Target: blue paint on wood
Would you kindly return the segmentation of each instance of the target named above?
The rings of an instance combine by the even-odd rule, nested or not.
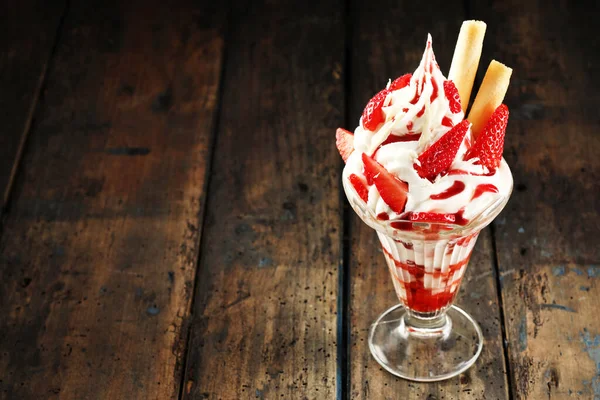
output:
[[[600,335],[596,335],[592,336],[584,327],[584,332],[580,334],[581,339],[585,350],[589,357],[595,364],[595,375],[592,379],[588,384],[591,388],[594,394],[594,398],[600,398]]]
[[[588,276],[588,277],[595,278],[600,276],[600,266],[596,265],[590,265],[587,270]]]
[[[526,316],[523,316],[520,322],[518,330],[519,340],[519,349],[521,352],[526,350],[527,348],[527,323]]]
[[[273,260],[271,258],[267,257],[261,257],[258,264],[259,268],[263,268],[269,266],[273,264]]]
[[[544,309],[556,309],[569,312],[576,313],[576,312],[577,311],[572,308],[565,306],[557,304],[541,304],[541,308]]]
[[[158,315],[160,313],[160,309],[157,306],[153,305],[155,306],[148,307],[146,311],[149,315],[154,316]]]
[[[563,265],[559,265],[561,266],[557,266],[553,267],[553,275],[557,276],[561,276],[565,275],[566,271],[566,267]]]
[[[576,267],[571,267],[571,270],[577,274],[579,276],[583,275],[584,273],[580,268]]]

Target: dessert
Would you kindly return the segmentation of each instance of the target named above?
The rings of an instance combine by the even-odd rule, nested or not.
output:
[[[502,155],[509,110],[502,102],[513,70],[496,61],[491,62],[467,119],[465,115],[481,53],[486,24],[480,21],[465,21],[460,32],[448,80],[443,74],[435,58],[431,35],[428,36],[424,53],[417,69],[390,82],[368,102],[353,133],[340,127],[336,133],[336,145],[346,165],[341,176],[349,203],[365,223],[377,231],[397,295],[401,304],[383,314],[373,326],[369,340],[371,350],[381,365],[397,375],[423,381],[444,379],[469,367],[449,360],[435,361],[441,366],[439,374],[430,370],[415,372],[415,362],[407,362],[405,358],[392,362],[402,355],[403,351],[391,351],[397,347],[423,345],[423,340],[409,346],[406,342],[414,332],[421,332],[421,337],[431,337],[431,327],[439,327],[440,336],[448,326],[458,327],[458,337],[475,337],[475,342],[457,351],[458,359],[473,348],[481,350],[482,336],[477,324],[461,310],[451,305],[456,294],[479,233],[502,210],[510,195],[513,183],[511,172]],[[431,354],[443,354],[449,350],[447,345],[431,349]],[[392,344],[387,343],[386,335],[400,335]],[[454,324],[450,324],[446,311],[453,311]],[[390,327],[389,322],[397,323],[403,321],[397,329]],[[471,355],[471,364],[478,357],[479,352]],[[395,314],[395,319],[379,322]],[[427,334],[419,327],[427,326]]]
[[[390,83],[369,101],[353,134],[339,127],[336,136],[336,144],[346,164],[343,173],[343,179],[349,201],[365,211],[361,216],[367,224],[377,229],[385,255],[391,268],[397,293],[407,307],[420,312],[433,312],[448,305],[455,294],[475,241],[469,238],[436,252],[440,243],[422,244],[423,248],[415,248],[414,243],[399,239],[390,240],[381,230],[419,231],[428,239],[435,239],[436,230],[445,228],[435,223],[466,225],[497,201],[507,196],[512,186],[511,170],[502,158],[504,134],[508,118],[508,107],[500,104],[504,96],[510,71],[500,63],[493,62],[475,102],[471,114],[477,122],[479,136],[474,136],[474,126],[464,116],[460,93],[452,81],[444,77],[435,59],[430,35],[421,62],[414,73],[404,75]],[[461,86],[472,86],[476,68],[470,66],[469,76],[461,80]],[[499,76],[503,86],[498,90],[492,90]],[[480,57],[470,55],[467,64]],[[462,57],[455,57],[456,62],[463,63]],[[469,94],[472,88],[468,87],[462,91]]]

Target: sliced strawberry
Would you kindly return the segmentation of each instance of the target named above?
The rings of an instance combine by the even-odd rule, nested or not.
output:
[[[414,212],[410,214],[409,219],[414,222],[433,222],[450,223],[454,223],[456,220],[456,214],[448,214],[428,212]]]
[[[444,91],[445,95],[449,102],[450,109],[453,114],[458,113],[462,111],[461,103],[459,93],[454,83],[450,80],[446,80],[443,85],[444,87]]]
[[[393,91],[401,89],[409,85],[412,74],[408,73],[398,78],[393,81],[388,89],[389,91]]]
[[[367,104],[363,112],[362,117],[362,121],[363,127],[371,131],[375,131],[380,124],[384,122],[385,118],[384,114],[382,110],[383,104],[386,98],[389,93],[389,89],[384,89],[375,95]]]
[[[446,133],[419,156],[420,166],[416,167],[417,171],[421,177],[431,179],[448,169],[452,163],[463,139],[471,123],[467,120],[463,120]]]
[[[475,157],[479,158],[481,164],[487,166],[491,171],[499,166],[502,158],[504,144],[505,132],[508,121],[509,111],[507,105],[501,104],[494,112],[486,124],[483,130],[478,136],[473,145],[465,155],[465,161]]]
[[[353,143],[354,139],[353,137],[353,133],[342,128],[338,128],[336,131],[336,145],[339,152],[344,162],[346,162],[348,158],[354,150]]]
[[[368,202],[368,188],[360,177],[354,174],[349,175],[349,180],[352,185],[357,193],[364,202]]]
[[[402,212],[406,203],[407,199],[408,186],[405,182],[401,181],[389,172],[380,164],[372,158],[363,153],[362,158],[365,169],[365,176],[371,177],[385,203],[395,212],[398,213]]]

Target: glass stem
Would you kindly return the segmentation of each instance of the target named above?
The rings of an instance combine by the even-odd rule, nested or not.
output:
[[[420,313],[409,312],[404,315],[401,327],[407,335],[425,337],[436,337],[449,335],[452,325],[451,319],[447,315],[445,310],[442,312],[436,312],[432,317],[419,315]]]

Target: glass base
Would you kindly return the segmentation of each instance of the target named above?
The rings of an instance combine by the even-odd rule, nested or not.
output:
[[[399,377],[414,381],[429,382],[444,380],[460,374],[472,366],[482,351],[483,343],[483,336],[480,327],[466,312],[455,306],[450,307],[445,314],[436,318],[438,323],[427,325],[427,320],[417,319],[420,324],[415,324],[415,318],[410,316],[405,308],[401,305],[397,305],[382,313],[371,327],[369,334],[369,346],[372,354],[378,363],[389,372]]]

